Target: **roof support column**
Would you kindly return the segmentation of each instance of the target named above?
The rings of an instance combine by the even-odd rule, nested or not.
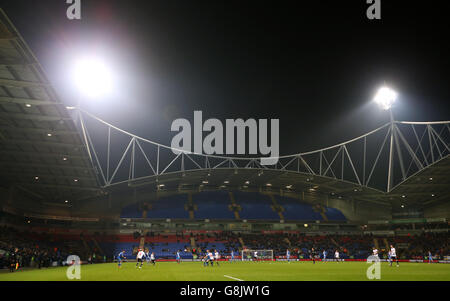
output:
[[[392,171],[393,159],[393,151],[394,135],[393,137],[394,131],[394,123],[392,111],[391,109],[389,110],[390,114],[390,123],[391,121],[390,129],[391,127],[390,136],[390,141],[389,160],[388,174],[387,187],[387,192],[390,192],[392,187],[392,177],[393,169]]]

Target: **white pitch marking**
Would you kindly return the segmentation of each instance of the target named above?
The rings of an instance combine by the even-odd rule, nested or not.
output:
[[[244,280],[237,278],[226,275],[222,275],[225,277],[233,279],[239,281],[244,281]]]

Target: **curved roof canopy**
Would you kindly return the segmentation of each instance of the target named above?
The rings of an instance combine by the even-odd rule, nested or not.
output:
[[[99,191],[97,181],[94,170],[73,120],[53,89],[37,60],[13,25],[0,8],[0,175],[2,186],[14,187],[36,198],[48,201],[52,201],[85,197]]]
[[[96,147],[106,149],[105,145],[96,145],[86,131],[86,147],[73,119],[51,86],[37,60],[5,14],[0,9],[0,176],[2,185],[17,188],[37,198],[45,200],[84,199],[100,194],[102,188],[110,191],[157,190],[182,191],[188,189],[262,189],[307,194],[313,199],[326,197],[347,199],[389,206],[398,204],[429,205],[447,201],[450,194],[450,133],[449,122],[395,122],[386,124],[371,132],[343,143],[318,150],[281,157],[275,166],[262,166],[257,158],[235,158],[188,153],[174,154],[171,148],[126,132],[86,112],[80,111],[78,122],[83,122],[82,115],[86,115],[110,132],[115,131],[123,136],[128,146],[116,162],[108,162],[105,168],[104,158],[97,159]],[[385,179],[388,158],[390,154],[396,163],[392,166],[392,185],[376,187],[377,172],[383,175],[377,177]],[[107,150],[114,150],[114,145],[108,142]],[[389,153],[389,137],[392,145]]]

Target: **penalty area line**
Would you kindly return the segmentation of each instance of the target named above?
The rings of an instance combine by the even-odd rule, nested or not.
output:
[[[244,281],[244,280],[237,278],[226,275],[222,275],[225,277],[239,281]]]

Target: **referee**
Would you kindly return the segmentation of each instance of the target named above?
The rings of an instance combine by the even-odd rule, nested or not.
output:
[[[10,267],[10,272],[14,272],[18,267],[18,253],[17,255],[18,249],[16,248],[11,250],[9,257]]]
[[[315,263],[315,259],[316,253],[314,248],[312,248],[310,252],[310,258],[312,259],[313,263],[314,265]]]

